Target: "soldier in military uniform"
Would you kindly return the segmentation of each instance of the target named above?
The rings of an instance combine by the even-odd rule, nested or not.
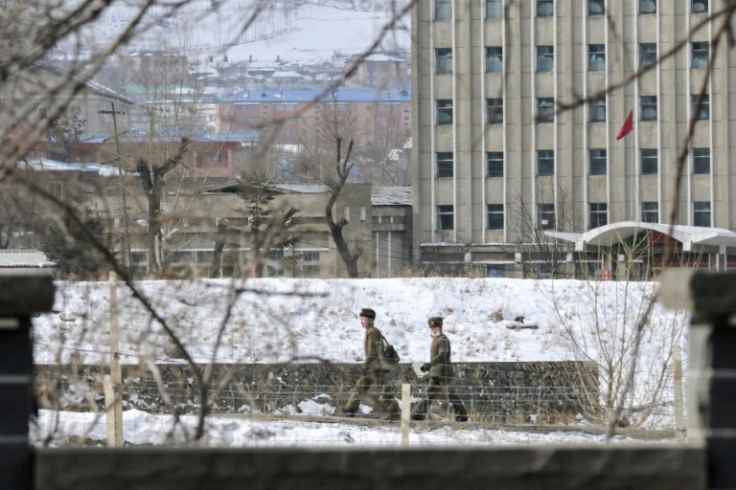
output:
[[[361,397],[368,392],[371,386],[377,386],[381,391],[379,399],[388,419],[398,419],[400,412],[399,405],[392,392],[391,387],[386,381],[387,370],[381,362],[381,352],[383,348],[383,336],[380,330],[374,326],[376,314],[374,310],[369,308],[363,308],[360,312],[360,321],[365,330],[364,348],[365,356],[361,377],[357,381],[349,399],[343,410],[344,415],[351,416],[357,412]]]
[[[452,386],[454,373],[451,361],[451,348],[449,339],[442,331],[443,317],[431,317],[427,320],[431,331],[432,339],[430,350],[430,362],[423,365],[420,369],[424,372],[428,372],[429,380],[427,388],[427,397],[415,405],[411,414],[412,420],[426,420],[429,402],[440,399],[442,393],[448,398],[454,410],[455,420],[464,422],[468,420],[467,410],[462,400]]]

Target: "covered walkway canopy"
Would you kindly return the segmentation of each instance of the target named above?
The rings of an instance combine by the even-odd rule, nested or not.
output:
[[[598,247],[603,246],[612,246],[623,241],[630,236],[643,232],[649,231],[670,236],[682,244],[682,251],[705,251],[705,247],[717,247],[720,252],[725,254],[725,248],[730,247],[736,248],[736,232],[721,228],[672,225],[634,221],[623,221],[592,229],[582,234],[566,232],[547,231],[546,236],[575,243],[575,251],[584,251],[590,246]]]

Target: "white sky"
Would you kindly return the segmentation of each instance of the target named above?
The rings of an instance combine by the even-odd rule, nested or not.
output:
[[[362,363],[363,331],[357,316],[361,307],[371,307],[377,311],[376,325],[397,348],[404,362],[427,362],[430,339],[426,319],[437,314],[445,317],[445,332],[451,338],[454,362],[550,361],[580,359],[571,347],[573,339],[585,348],[585,354],[600,362],[603,355],[600,345],[615,345],[629,338],[635,321],[656,284],[641,283],[434,278],[399,278],[347,280],[263,279],[234,282],[228,280],[172,281],[149,281],[140,283],[141,289],[178,334],[199,363],[211,359],[218,326],[222,324],[228,296],[235,287],[254,291],[240,295],[225,326],[222,344],[215,357],[219,363],[284,362],[296,357],[317,357],[339,363]],[[102,363],[109,361],[109,283],[57,282],[55,312],[33,318],[36,363],[67,362]],[[360,425],[217,417],[211,420],[211,443],[219,446],[359,444],[399,444],[399,425],[373,428]],[[121,285],[118,294],[122,362],[136,364],[150,359],[158,363],[182,361],[165,356],[163,331]],[[650,325],[646,327],[636,387],[644,391],[676,345],[683,346],[688,318],[684,312],[670,311],[656,304]],[[490,441],[494,443],[541,442],[559,437],[580,442],[598,441],[602,438],[578,433],[553,436],[513,434],[473,427],[472,422],[463,430],[416,428],[412,442],[419,444],[467,444]],[[166,417],[131,411],[125,413],[126,439],[159,444],[171,421]],[[333,408],[316,394],[314,401],[286,410],[282,414],[330,415]],[[62,427],[72,433],[84,432],[93,414],[64,414]],[[517,316],[525,319],[522,325],[538,327],[513,329]],[[42,424],[51,424],[52,414],[42,412]],[[671,384],[661,397],[672,400]],[[659,422],[672,427],[671,416]],[[105,430],[103,419],[94,432]]]

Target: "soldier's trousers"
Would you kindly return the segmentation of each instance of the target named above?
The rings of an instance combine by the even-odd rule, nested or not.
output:
[[[379,399],[383,409],[391,415],[397,415],[400,411],[400,407],[394,396],[393,391],[389,383],[386,382],[384,375],[380,372],[372,372],[358,379],[344,408],[344,412],[353,413],[357,412],[362,396],[368,392],[371,386],[379,387],[380,391]]]
[[[430,401],[448,399],[453,408],[455,417],[467,417],[467,410],[462,399],[453,388],[452,379],[435,376],[431,376],[429,380],[427,388],[427,397],[415,405],[412,410],[412,415],[414,418],[425,419],[427,414]]]

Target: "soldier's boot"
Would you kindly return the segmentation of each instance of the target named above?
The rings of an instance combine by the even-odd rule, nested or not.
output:
[[[465,422],[469,419],[466,408],[463,404],[454,404],[453,408],[455,415],[455,420],[461,422]]]
[[[426,419],[427,416],[428,402],[426,399],[414,405],[416,406],[411,410],[411,419],[414,420],[421,421]]]
[[[398,403],[395,399],[391,398],[392,399],[384,401],[384,409],[387,411],[387,415],[385,417],[386,420],[398,420],[401,414],[401,410]]]
[[[359,399],[356,397],[351,396],[351,397],[343,408],[341,412],[343,416],[353,417],[358,410],[359,406]]]

